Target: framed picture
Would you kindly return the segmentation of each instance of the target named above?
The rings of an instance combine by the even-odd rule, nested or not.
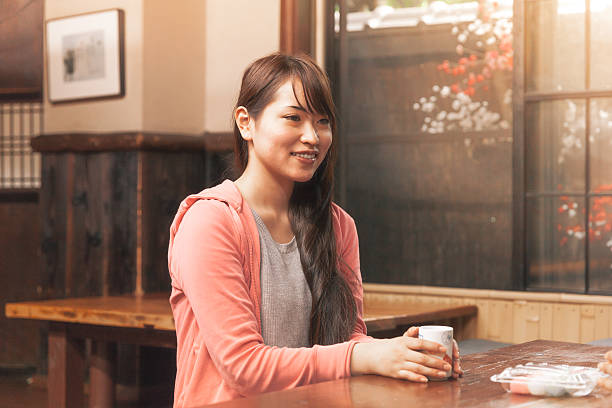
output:
[[[49,20],[46,24],[46,46],[48,85],[48,94],[50,102],[54,103],[96,98],[119,97],[125,95],[124,64],[124,12],[119,9],[108,10]]]

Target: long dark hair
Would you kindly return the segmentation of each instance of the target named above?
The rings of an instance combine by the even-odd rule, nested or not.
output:
[[[246,108],[250,116],[255,119],[273,99],[277,90],[290,79],[294,87],[301,86],[304,92],[307,112],[325,115],[329,119],[333,137],[327,155],[311,179],[306,182],[296,182],[289,204],[289,217],[296,240],[304,273],[312,294],[312,309],[310,319],[310,343],[325,345],[339,343],[349,339],[357,317],[357,308],[350,288],[340,271],[332,218],[332,200],[334,180],[334,166],[336,158],[336,116],[328,77],[309,56],[293,56],[275,53],[254,61],[244,72],[241,88],[235,109],[241,106]],[[248,144],[241,136],[238,126],[234,122],[234,140],[235,166],[238,174],[243,173],[248,161]]]

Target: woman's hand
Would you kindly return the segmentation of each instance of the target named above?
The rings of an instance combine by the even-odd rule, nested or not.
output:
[[[607,361],[605,362],[599,363],[598,367],[604,374],[612,375],[612,350],[606,353],[605,357]],[[612,378],[600,378],[598,384],[608,389],[612,390]]]
[[[460,365],[460,355],[458,346],[456,341],[453,338],[453,371],[452,375],[455,379],[463,375],[463,371]],[[404,336],[415,337],[413,338],[418,338],[419,328],[418,326],[413,326],[408,329],[404,334]]]
[[[451,368],[449,364],[442,360],[428,355],[423,352],[439,354],[445,352],[445,348],[438,344],[430,341],[418,339],[411,336],[403,336],[389,339],[378,339],[374,342],[366,343],[359,343],[354,346],[351,358],[351,375],[373,374],[419,382],[428,382],[427,376],[432,377],[444,378],[447,371]]]

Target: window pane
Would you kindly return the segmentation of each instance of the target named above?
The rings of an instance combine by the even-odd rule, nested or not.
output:
[[[512,104],[512,0],[461,3],[436,1],[435,6],[419,1],[388,1],[370,2],[379,6],[369,12],[364,4],[354,6],[363,11],[347,13],[348,76],[347,82],[347,112],[341,115],[347,128],[346,138],[357,139],[376,137],[404,137],[408,135],[419,135],[424,138],[449,132],[478,133],[474,135],[458,136],[468,145],[486,143],[511,142]]]
[[[365,281],[376,282],[511,289],[513,284],[511,275],[512,123],[512,0],[470,1],[400,1],[370,1],[370,8],[361,6],[349,10],[347,18],[347,78],[341,78],[346,86],[340,114],[345,127],[346,165],[346,208],[357,221],[360,235],[362,269]]]
[[[584,198],[562,196],[527,199],[526,207],[527,229],[527,244],[528,288],[570,290],[584,290],[585,268],[585,231]]]
[[[610,16],[612,16],[612,0],[591,0],[590,4],[591,16],[591,89],[608,89],[612,88],[612,49],[612,24],[610,24]]]
[[[479,149],[475,159],[466,155],[463,144],[447,141],[436,143],[402,143],[352,144],[348,149],[348,211],[357,221],[360,243],[361,270],[366,281],[377,282],[485,288],[511,289],[511,249],[512,245],[511,206],[511,145],[501,144]]]
[[[526,72],[526,85],[527,91],[541,92],[581,90],[585,88],[585,31],[584,0],[528,0],[526,4],[525,50]]]
[[[526,133],[526,187],[528,192],[565,192],[584,193],[585,183],[585,102],[581,100],[563,100],[561,101],[549,101],[537,103],[530,103],[526,105],[526,121],[525,125]]]
[[[602,193],[609,192],[612,188],[612,98],[596,98],[591,100],[590,121],[590,163],[591,191]]]
[[[589,265],[590,291],[612,291],[612,196],[606,196],[604,197],[594,197],[590,198],[591,205],[589,217],[590,232],[589,237],[590,241],[589,250]]]

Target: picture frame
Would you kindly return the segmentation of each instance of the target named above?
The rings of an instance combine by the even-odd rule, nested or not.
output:
[[[125,96],[124,29],[124,12],[120,9],[105,10],[48,20],[46,24],[46,53],[48,98],[51,103],[57,103],[93,99],[120,97]]]

